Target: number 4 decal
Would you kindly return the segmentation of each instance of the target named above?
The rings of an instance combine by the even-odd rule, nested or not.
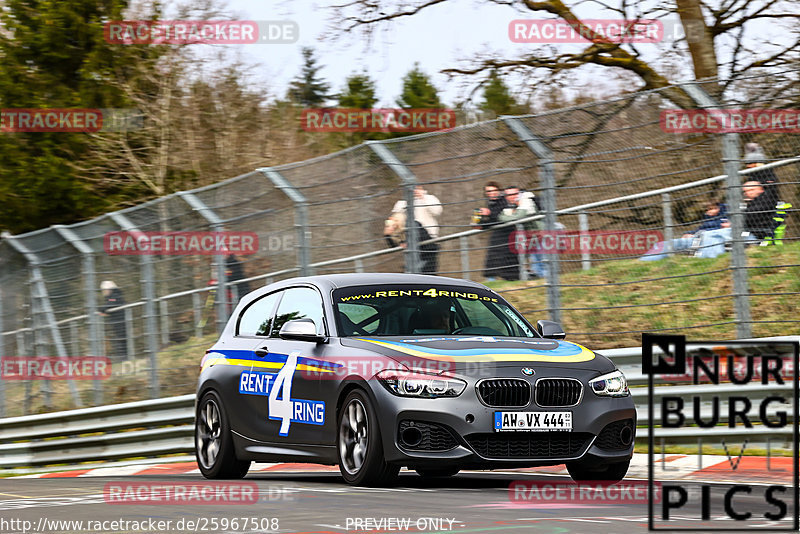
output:
[[[280,419],[281,423],[279,435],[284,436],[288,436],[289,429],[293,412],[293,404],[291,398],[291,391],[294,374],[297,366],[297,362],[299,351],[295,351],[288,355],[286,362],[277,375],[269,393],[268,400],[268,417],[271,419]],[[281,399],[277,398],[280,391]]]

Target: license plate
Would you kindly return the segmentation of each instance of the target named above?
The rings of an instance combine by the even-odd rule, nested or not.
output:
[[[572,412],[568,411],[562,411],[558,412],[494,412],[494,431],[571,431],[573,427],[572,422]]]

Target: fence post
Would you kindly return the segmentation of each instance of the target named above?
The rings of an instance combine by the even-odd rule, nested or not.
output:
[[[228,317],[228,299],[227,291],[228,287],[226,271],[226,256],[221,250],[214,255],[217,274],[216,273],[217,282],[215,296],[215,301],[217,305],[217,329],[218,333],[222,333]],[[223,222],[216,213],[196,196],[190,192],[178,192],[177,195],[185,201],[191,208],[199,213],[209,224],[212,231],[219,232],[225,231]],[[165,334],[162,333],[162,340]]]
[[[356,273],[362,273],[364,272],[364,268],[363,261],[360,259],[356,259],[354,262],[354,268]]]
[[[418,182],[416,176],[398,159],[394,153],[381,142],[377,141],[367,141],[366,143],[381,160],[401,179],[406,205],[406,239],[405,262],[405,273],[417,273],[419,269],[419,249],[418,236],[414,224],[415,219],[414,208],[414,188]]]
[[[130,333],[134,332],[133,309],[132,307],[126,307],[124,310],[124,318],[126,326],[126,332]],[[134,336],[130,334],[126,336],[126,352],[125,357],[126,361],[131,361],[135,352]]]
[[[24,357],[28,355],[25,330],[24,328],[17,331],[15,335],[16,349],[16,356]],[[31,381],[27,380],[25,382],[25,390],[22,413],[24,415],[28,415],[30,411],[31,391],[32,387]],[[33,326],[33,312],[31,309],[31,323]]]
[[[470,280],[470,276],[469,245],[469,240],[467,236],[460,236],[459,239],[459,243],[461,262],[462,277],[465,279]]]
[[[311,233],[308,227],[308,203],[304,195],[277,171],[270,167],[256,169],[269,179],[275,187],[281,190],[293,203],[295,207],[295,226],[298,240],[297,251],[297,260],[300,276],[309,276],[313,274],[310,266],[311,260],[310,247]]]
[[[32,284],[31,289],[33,300],[32,305],[37,308],[31,312],[34,318],[39,317],[39,319],[34,321],[38,328],[41,323],[42,316],[48,327],[51,339],[58,357],[66,359],[68,357],[55,316],[40,267],[41,263],[38,257],[14,236],[7,232],[3,232],[2,237],[18,252],[25,257],[30,266]],[[81,399],[73,380],[68,380],[68,385],[75,405],[79,408],[83,406]],[[46,380],[43,380],[42,390],[48,402],[50,401],[50,390]],[[37,327],[36,336],[41,335]]]
[[[664,252],[669,255],[671,255],[673,251],[674,225],[672,215],[672,209],[671,196],[668,192],[661,195],[662,201],[662,212],[664,227]]]
[[[158,352],[158,328],[155,305],[156,301],[154,273],[151,256],[144,253],[141,257],[141,282],[143,286],[144,314],[144,335],[146,342],[147,351],[150,357],[150,394],[153,399],[160,397],[160,389],[158,372],[159,368],[157,356]],[[120,212],[114,212],[108,215],[122,230],[136,234],[141,232]],[[131,337],[134,333],[129,329],[126,336]]]
[[[557,206],[555,176],[552,151],[539,137],[532,133],[520,119],[512,116],[501,116],[501,118],[512,131],[534,154],[538,159],[539,173],[546,227],[547,230],[552,232],[556,230],[556,212]],[[547,254],[548,277],[546,282],[550,320],[561,323],[561,313],[559,279],[559,260],[557,254]]]
[[[0,356],[7,356],[5,348],[5,338],[3,324],[3,296],[2,283],[0,283]],[[0,375],[0,418],[6,417],[5,402],[5,381],[1,372]]]
[[[98,286],[96,280],[96,274],[94,258],[94,250],[70,229],[61,225],[54,225],[53,229],[66,241],[70,244],[81,254],[85,291],[85,302],[88,319],[89,352],[93,356],[101,356],[103,352],[100,342],[99,326],[99,316],[97,310],[97,294]],[[96,405],[103,405],[103,383],[99,378],[93,383],[94,393],[94,401]]]
[[[742,186],[739,175],[740,164],[739,155],[739,134],[730,132],[722,134],[722,158],[724,165],[727,186],[726,199],[729,211],[729,219],[731,224],[732,244],[731,256],[732,278],[734,293],[734,305],[736,328],[736,334],[738,338],[752,338],[747,261],[742,234],[744,230],[744,218],[741,210],[742,196]],[[716,112],[720,112],[720,105],[698,85],[694,83],[688,83],[683,85],[687,93],[702,107],[710,111],[712,115]]]
[[[168,304],[167,300],[163,299],[159,299],[159,310],[160,326],[161,342],[163,346],[169,344],[169,325]]]
[[[578,214],[579,222],[579,228],[581,248],[581,264],[584,271],[591,269],[591,254],[590,249],[583,248],[583,236],[588,235],[589,229],[588,215],[585,211]]]
[[[200,324],[202,317],[202,307],[200,295],[197,291],[192,294],[193,315],[194,329],[194,336],[198,339],[202,337],[203,328]]]
[[[516,224],[515,226],[514,245],[517,250],[519,273],[519,280],[526,281],[529,279],[526,261],[526,243],[527,243],[525,231],[522,224]]]

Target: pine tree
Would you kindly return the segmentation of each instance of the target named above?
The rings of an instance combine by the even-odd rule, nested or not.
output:
[[[511,94],[510,90],[496,70],[492,70],[488,79],[488,83],[484,86],[483,95],[484,101],[480,104],[480,109],[495,116],[506,115],[514,115],[523,114],[528,112],[523,105],[519,104]]]
[[[302,48],[303,64],[300,75],[291,82],[288,91],[288,98],[298,104],[308,107],[314,108],[323,106],[330,96],[328,92],[331,86],[320,77],[319,72],[322,68],[315,57],[313,48],[309,47]]]
[[[441,108],[442,104],[438,96],[437,90],[430,80],[429,76],[421,70],[418,63],[415,63],[414,68],[405,75],[403,79],[403,85],[401,95],[397,102],[400,107],[408,109],[431,108]]]
[[[377,100],[375,82],[365,73],[360,74],[353,74],[346,79],[344,91],[338,95],[338,105],[344,108],[371,109],[375,104]]]
[[[143,56],[158,54],[158,47],[111,44],[104,40],[103,25],[105,21],[122,19],[128,0],[59,0],[6,0],[0,19],[0,108],[128,108],[128,99],[115,83],[114,76],[123,75]],[[75,169],[74,162],[83,161],[93,140],[87,133],[8,133],[0,135],[0,228],[15,232],[25,231],[56,223],[68,223],[99,213],[114,200],[113,195],[101,194]]]

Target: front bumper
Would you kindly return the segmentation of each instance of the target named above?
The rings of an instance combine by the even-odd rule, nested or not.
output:
[[[395,396],[377,382],[372,386],[380,423],[385,458],[387,462],[413,467],[441,467],[458,466],[463,469],[475,468],[526,467],[550,465],[588,458],[604,463],[624,461],[633,456],[633,440],[625,449],[619,445],[609,448],[608,431],[598,440],[598,436],[609,424],[629,420],[634,431],[636,423],[636,411],[631,397],[617,398],[598,397],[588,390],[584,383],[584,396],[577,406],[562,408],[541,408],[533,402],[522,408],[495,408],[484,405],[479,399],[473,383],[469,384],[464,392],[457,398],[419,399]],[[573,432],[494,432],[494,411],[573,411]],[[418,447],[409,447],[400,437],[400,428],[408,428],[409,423],[433,425],[436,436]],[[444,431],[453,437],[449,442]]]

